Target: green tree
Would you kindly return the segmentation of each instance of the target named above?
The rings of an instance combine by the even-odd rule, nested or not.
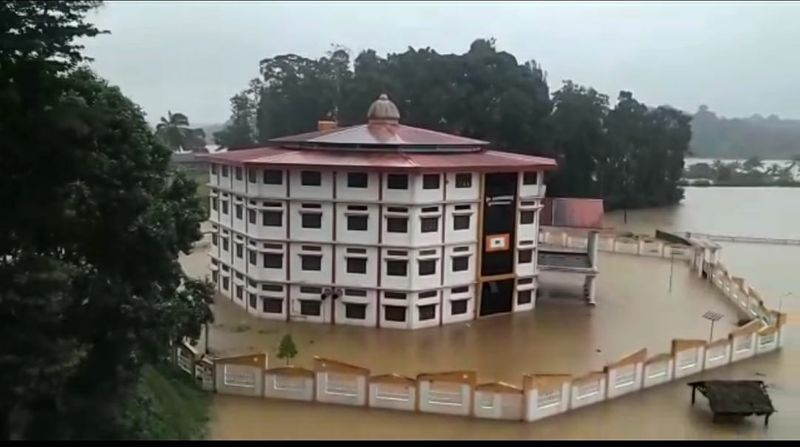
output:
[[[189,128],[190,124],[187,116],[181,113],[173,113],[168,111],[167,117],[161,117],[159,122],[156,127],[156,135],[160,140],[164,144],[174,152],[183,150],[185,151],[200,152],[204,151],[205,145],[205,130],[198,128]]]
[[[289,363],[298,353],[297,349],[293,340],[290,334],[285,334],[281,340],[279,345],[277,357],[286,361],[286,365],[289,365]]]
[[[99,33],[85,17],[98,2],[39,2],[0,3],[0,136],[3,146],[0,156],[0,291],[0,438],[118,439],[129,436],[125,407],[131,402],[142,365],[166,358],[169,341],[196,335],[208,317],[208,289],[185,277],[178,262],[178,253],[189,251],[198,238],[202,212],[194,196],[196,183],[169,169],[170,151],[158,142],[145,121],[141,110],[118,90],[79,65],[85,60],[74,40]]]
[[[259,82],[256,80],[251,83],[251,88],[240,93],[231,98],[231,117],[222,130],[214,133],[215,142],[221,146],[227,148],[233,148],[251,145],[256,142],[256,131],[255,126],[258,100],[257,99],[258,92],[260,88]]]

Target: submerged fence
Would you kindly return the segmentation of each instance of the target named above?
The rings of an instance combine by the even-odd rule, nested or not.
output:
[[[600,245],[610,251],[642,255],[685,259],[694,267],[699,262],[699,271],[732,302],[753,318],[750,322],[733,330],[724,338],[709,342],[691,339],[673,339],[669,351],[652,355],[643,348],[608,364],[601,370],[578,375],[564,374],[533,374],[522,376],[519,386],[502,382],[479,382],[476,371],[456,371],[420,374],[413,378],[391,373],[373,375],[370,369],[336,360],[316,357],[310,369],[294,366],[269,368],[267,353],[250,353],[212,358],[200,354],[188,344],[177,345],[175,358],[179,367],[196,378],[205,389],[219,393],[278,399],[482,418],[531,422],[616,398],[779,349],[785,337],[786,315],[767,309],[760,295],[740,278],[731,276],[721,263],[708,261],[708,248],[673,244],[650,238],[609,237],[603,234]],[[578,247],[582,243],[578,237],[549,234],[541,242],[551,244],[558,240],[566,247]],[[697,251],[704,251],[699,261]]]

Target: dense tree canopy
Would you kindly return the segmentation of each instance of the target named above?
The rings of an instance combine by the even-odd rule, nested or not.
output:
[[[197,184],[169,170],[170,150],[158,141],[144,120],[141,110],[117,89],[80,66],[84,60],[74,39],[96,35],[98,31],[84,20],[88,11],[97,6],[96,2],[39,2],[0,3],[0,142],[0,277],[0,438],[114,438],[135,436],[125,415],[142,366],[165,356],[168,343],[184,336],[196,337],[208,318],[209,287],[185,278],[177,259],[179,252],[187,252],[199,237],[200,208],[193,194]]]
[[[706,106],[701,106],[695,114],[692,120],[693,137],[691,143],[691,151],[696,157],[719,158],[732,158],[745,159],[752,156],[768,159],[792,159],[800,154],[800,120],[782,119],[774,115],[764,117],[757,115],[747,118],[726,118],[718,116]]]
[[[490,141],[495,147],[503,150],[556,157],[559,162],[559,171],[548,178],[550,196],[605,197],[608,207],[643,206],[675,203],[681,199],[682,191],[678,185],[691,132],[687,115],[667,107],[651,108],[635,100],[630,92],[622,92],[614,109],[609,108],[608,97],[592,89],[569,82],[551,95],[543,69],[534,61],[521,63],[511,54],[497,50],[492,40],[474,40],[467,53],[443,55],[429,48],[413,49],[381,57],[373,50],[362,51],[351,64],[348,52],[339,47],[317,60],[292,54],[275,56],[261,61],[261,79],[253,82],[247,92],[232,99],[232,118],[225,133],[229,146],[262,142],[275,137],[315,130],[318,119],[335,116],[340,125],[363,124],[368,106],[381,93],[387,93],[400,109],[403,123]]]

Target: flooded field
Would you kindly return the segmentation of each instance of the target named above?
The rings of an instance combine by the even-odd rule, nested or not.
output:
[[[715,327],[715,338],[727,332],[735,322],[735,310],[707,284],[689,275],[685,266],[676,262],[671,294],[669,290],[669,261],[621,255],[601,254],[597,306],[592,308],[566,296],[577,292],[581,285],[563,277],[543,276],[543,284],[561,288],[549,299],[539,299],[535,311],[511,316],[499,316],[466,323],[409,332],[311,324],[270,322],[249,317],[243,310],[226,301],[215,305],[216,324],[211,330],[209,344],[215,350],[265,350],[274,353],[281,335],[290,331],[300,350],[295,363],[306,366],[313,355],[326,356],[372,368],[373,373],[394,372],[411,375],[424,371],[475,369],[481,381],[501,380],[518,384],[523,373],[582,372],[600,368],[607,362],[645,345],[653,353],[668,351],[670,338],[708,338],[708,322],[699,316],[710,309],[727,316]],[[770,383],[773,401],[778,411],[765,431],[761,418],[751,418],[741,425],[712,424],[704,397],[693,407],[689,407],[689,388],[680,381],[534,423],[504,422],[255,399],[216,395],[210,436],[219,439],[296,438],[496,438],[519,439],[548,438],[791,438],[800,436],[800,428],[792,422],[800,417],[800,381],[794,376],[800,365],[796,327],[791,325],[784,351],[705,373],[701,377],[756,378]],[[762,290],[771,306],[794,312],[799,294],[785,295],[798,286],[793,271],[800,258],[798,247],[740,246],[724,248],[723,259],[735,274],[744,276]],[[703,226],[686,227],[690,209],[713,216],[706,188],[698,198],[691,189],[683,207],[656,211],[666,213],[661,226],[652,211],[628,212],[628,225],[623,225],[620,213],[608,216],[608,224],[653,234],[654,228],[699,229]],[[183,260],[190,274],[205,275],[206,261],[200,252]],[[732,188],[716,194],[727,194],[740,188]],[[724,224],[712,232],[724,233]]]

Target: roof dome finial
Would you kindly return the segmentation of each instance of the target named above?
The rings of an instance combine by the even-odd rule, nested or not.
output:
[[[372,103],[369,108],[367,113],[368,123],[372,124],[381,123],[395,124],[399,123],[400,114],[395,104],[389,99],[387,94],[382,93],[377,100]]]

